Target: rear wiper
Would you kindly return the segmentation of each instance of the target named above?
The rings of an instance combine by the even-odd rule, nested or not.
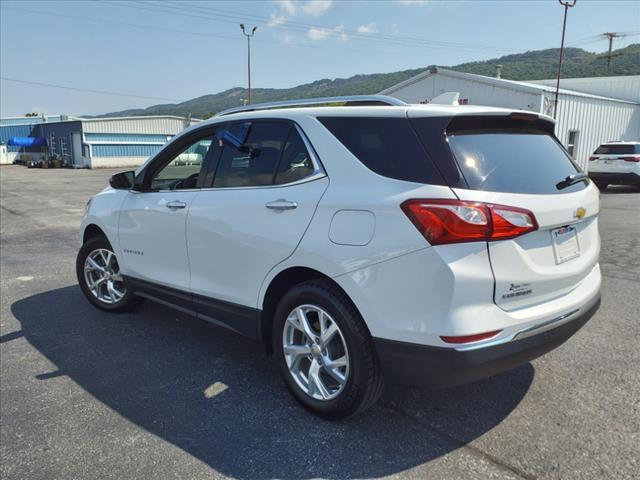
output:
[[[556,189],[560,190],[580,182],[588,180],[588,175],[584,173],[579,173],[570,175],[560,182],[556,184]]]

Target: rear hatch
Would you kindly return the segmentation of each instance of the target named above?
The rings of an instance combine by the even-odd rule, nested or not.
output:
[[[553,123],[534,115],[516,113],[509,116],[472,116],[454,117],[446,127],[446,138],[451,162],[457,166],[459,178],[450,182],[453,191],[460,200],[520,208],[530,211],[535,218],[538,229],[512,239],[486,242],[495,280],[494,302],[505,310],[513,310],[545,302],[564,295],[576,288],[597,264],[599,252],[599,238],[597,222],[599,207],[599,192],[587,179],[569,185],[561,183],[568,177],[582,173],[553,134]],[[426,147],[435,143],[432,133],[426,133],[433,120],[417,118],[411,121]],[[439,155],[446,153],[441,148]]]
[[[604,144],[599,147],[589,159],[589,171],[601,173],[626,173],[633,170],[640,160],[640,144],[631,144]]]

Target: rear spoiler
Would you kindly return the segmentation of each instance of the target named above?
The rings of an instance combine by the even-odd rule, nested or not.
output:
[[[450,135],[457,134],[466,134],[496,132],[544,133],[553,135],[555,130],[555,122],[550,118],[533,113],[523,112],[515,112],[505,116],[489,115],[462,115],[454,116],[447,126],[446,133]]]

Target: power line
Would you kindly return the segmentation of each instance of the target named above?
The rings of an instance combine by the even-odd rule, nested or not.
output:
[[[161,100],[175,102],[182,102],[185,100],[162,97],[148,96],[109,91],[80,88],[63,85],[19,79],[1,76],[0,79],[6,81],[25,84],[41,86],[54,88],[98,94],[133,98],[157,100]]]
[[[103,1],[102,3],[110,4],[114,6],[166,14],[183,16],[203,20],[234,24],[243,20],[250,20],[272,28],[276,28],[297,33],[307,32],[309,28],[314,28],[326,35],[343,34],[352,39],[398,46],[426,48],[442,50],[493,51],[517,51],[502,48],[465,44],[457,44],[450,42],[445,42],[394,36],[387,35],[362,33],[355,30],[294,22],[283,22],[277,25],[268,25],[273,19],[252,15],[241,15],[234,12],[230,13],[217,9],[204,10],[200,8],[196,8],[183,5],[175,6],[166,3],[162,4],[149,3],[125,4],[110,1]]]
[[[237,36],[226,35],[195,31],[174,29],[127,22],[122,22],[113,20],[101,19],[86,16],[68,15],[50,12],[32,10],[15,7],[3,7],[3,10],[21,11],[26,13],[78,20],[109,24],[160,31],[164,31],[179,34],[218,38],[232,40],[237,42],[239,40]],[[279,45],[288,47],[339,50],[343,52],[362,53],[377,54],[375,55],[384,54],[394,55],[398,53],[389,51],[377,50],[351,49],[340,46],[298,44],[293,44],[285,42],[262,40],[261,43]]]

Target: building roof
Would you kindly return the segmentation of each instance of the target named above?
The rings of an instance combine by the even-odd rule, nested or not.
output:
[[[384,90],[378,93],[384,95],[391,95],[400,89],[418,82],[431,76],[437,74],[486,84],[498,87],[526,93],[532,93],[555,92],[555,87],[539,84],[497,78],[474,74],[455,71],[438,67],[434,67]],[[635,103],[630,101],[590,94],[561,88],[560,93],[564,95],[577,96],[610,101],[629,104]]]
[[[570,78],[562,79],[560,83],[569,89],[589,94],[598,95],[640,103],[640,75],[626,75],[622,76],[592,77]],[[529,83],[551,86],[555,86],[556,79],[544,79],[540,80],[531,80]]]

